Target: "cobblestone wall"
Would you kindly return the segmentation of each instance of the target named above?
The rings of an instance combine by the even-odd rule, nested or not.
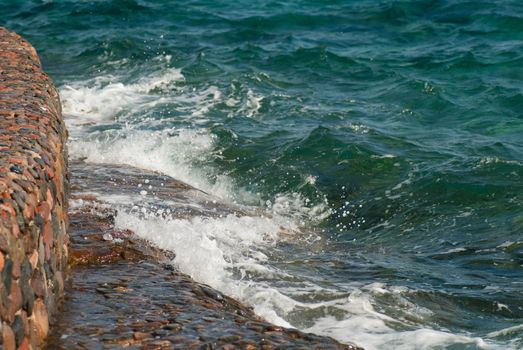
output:
[[[62,118],[59,97],[51,79],[42,72],[41,64],[34,48],[19,36],[0,27],[0,272],[0,300],[1,338],[3,349],[36,349],[41,347],[49,329],[49,320],[56,308],[59,297],[63,294],[64,272],[67,265],[67,197],[68,185],[66,144],[67,132]]]

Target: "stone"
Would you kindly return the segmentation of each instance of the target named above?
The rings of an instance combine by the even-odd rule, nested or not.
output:
[[[38,230],[33,221],[29,221],[31,222],[26,226],[26,231],[22,239],[23,239],[24,250],[26,253],[32,251],[36,249],[38,244]]]
[[[26,339],[25,337],[20,345],[19,345],[17,350],[30,350],[31,348],[30,341],[26,336]]]
[[[34,298],[35,298],[33,289],[31,287],[27,276],[20,281],[22,294],[22,305],[23,309],[27,311],[27,313],[31,314],[33,309],[34,302]]]
[[[13,173],[14,172],[18,174],[22,174],[23,172],[22,168],[21,167],[17,165],[13,165],[13,167],[12,165],[10,169]]]
[[[34,326],[37,333],[40,339],[44,339],[47,335],[49,330],[49,321],[47,308],[41,299],[37,299],[34,304],[33,313],[32,317],[34,322]]]
[[[169,349],[172,345],[170,341],[166,340],[158,340],[151,343],[151,345],[155,346],[159,346],[160,348],[164,348],[169,347]]]
[[[13,264],[11,260],[10,259],[6,259],[5,258],[4,267],[1,274],[2,282],[3,287],[4,285],[5,290],[9,291],[11,289],[12,273]]]
[[[182,330],[182,325],[175,323],[171,323],[164,326],[164,329],[166,329],[172,332],[178,332]]]
[[[283,330],[283,328],[278,326],[272,325],[268,325],[270,326],[265,327],[264,332],[282,332]]]
[[[55,280],[57,288],[57,292],[60,296],[63,293],[64,289],[64,283],[63,276],[61,271],[57,271],[55,274]]]
[[[17,249],[18,248],[14,248],[15,252],[12,252],[18,256],[14,256],[12,261],[13,263],[12,272],[12,276],[15,280],[16,279],[20,278],[21,272],[21,262],[19,258],[19,252],[20,251],[16,251]]]
[[[9,242],[7,237],[6,234],[0,234],[0,250],[1,252],[6,253],[9,251]],[[0,233],[2,232],[2,229],[0,225]],[[0,220],[4,220],[1,216],[0,219]]]
[[[4,350],[16,350],[16,346],[15,335],[11,327],[4,322],[2,325],[2,329],[3,347]]]
[[[46,285],[45,278],[43,274],[40,270],[35,270],[33,277],[30,284],[34,292],[35,296],[43,298],[46,294]]]
[[[21,289],[19,285],[18,281],[12,281],[11,286],[10,292],[8,298],[8,315],[10,323],[15,321],[15,315],[22,307],[23,300],[22,295]]]
[[[226,343],[230,343],[233,342],[238,341],[242,338],[240,336],[236,335],[228,335],[226,336],[222,336],[218,338],[218,340]]]
[[[142,340],[148,338],[152,338],[152,335],[150,333],[140,332],[134,332],[133,334],[133,338],[136,340]]]
[[[45,248],[45,260],[49,260],[51,257],[51,248],[53,237],[52,226],[50,221],[49,221],[44,224],[43,236],[43,240]]]
[[[35,249],[31,255],[30,254],[29,261],[31,265],[33,270],[36,269],[38,261],[38,253]]]
[[[15,340],[16,344],[17,347],[21,345],[23,340],[25,337],[25,331],[24,326],[21,315],[16,315],[14,321],[12,325],[12,329],[15,336]]]
[[[20,316],[23,324],[24,330],[26,330],[26,335],[27,337],[30,333],[30,327],[29,320],[27,314],[28,313],[24,310],[23,310],[17,315]]]

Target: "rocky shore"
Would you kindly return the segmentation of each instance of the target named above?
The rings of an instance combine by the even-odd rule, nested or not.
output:
[[[195,189],[166,176],[135,168],[110,165],[96,165],[84,163],[71,163],[72,200],[76,203],[70,211],[70,261],[72,267],[66,289],[66,297],[59,317],[49,340],[49,349],[117,349],[123,347],[137,349],[359,349],[354,346],[341,344],[330,338],[318,336],[276,326],[265,321],[253,313],[252,309],[208,286],[197,283],[188,276],[176,270],[171,263],[172,254],[153,247],[135,237],[132,232],[115,230],[113,223],[115,213],[92,193],[98,193],[105,189],[105,193],[135,189],[137,184],[146,179],[152,184],[162,182],[165,186],[155,195],[173,198],[188,198]],[[221,212],[228,209],[222,206]]]
[[[0,294],[1,336],[3,349],[213,349],[360,349],[355,346],[341,344],[333,339],[275,326],[255,315],[252,309],[208,286],[198,283],[172,266],[173,254],[152,246],[134,236],[133,232],[116,230],[114,224],[115,212],[95,194],[103,191],[127,191],[145,178],[152,183],[163,183],[159,197],[184,199],[182,201],[201,200],[205,195],[195,196],[200,191],[163,175],[134,168],[109,165],[96,165],[78,162],[67,165],[66,139],[67,135],[61,114],[58,96],[52,82],[41,70],[35,50],[19,36],[0,27],[0,269],[1,273]],[[178,208],[180,216],[209,215],[237,211],[219,204],[210,204],[199,212],[188,205],[187,209]],[[71,175],[71,184],[69,192],[69,171]]]

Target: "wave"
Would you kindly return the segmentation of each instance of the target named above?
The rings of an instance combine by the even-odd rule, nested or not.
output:
[[[293,219],[275,213],[259,216],[246,216],[231,214],[215,217],[203,217],[185,218],[167,217],[152,210],[145,210],[146,204],[135,203],[133,210],[118,210],[115,220],[115,226],[120,229],[131,229],[140,237],[164,249],[173,251],[176,255],[172,263],[197,281],[205,283],[254,307],[257,313],[272,322],[285,327],[297,327],[306,331],[333,337],[343,342],[355,342],[370,350],[387,348],[392,349],[430,349],[460,344],[479,349],[500,349],[505,348],[480,337],[454,334],[449,331],[416,327],[416,323],[429,322],[433,315],[431,311],[408,300],[408,295],[419,292],[403,287],[388,286],[381,283],[372,283],[368,285],[352,284],[335,284],[327,287],[296,271],[292,274],[276,265],[274,251],[283,244],[295,244],[307,234],[309,240],[316,241],[319,237],[302,230]],[[395,316],[376,309],[378,299],[388,298],[389,308],[396,309]],[[122,197],[105,199],[117,206],[122,204]]]
[[[483,349],[504,348],[495,342],[462,332],[457,335],[430,320],[432,311],[408,300],[404,295],[412,291],[382,284],[340,284],[308,271],[309,262],[295,267],[287,258],[297,253],[307,257],[313,247],[319,251],[328,251],[320,224],[333,215],[333,204],[327,202],[312,203],[292,185],[279,193],[254,193],[237,184],[237,178],[222,172],[214,164],[224,156],[216,131],[227,123],[251,121],[268,117],[264,110],[270,97],[243,83],[233,82],[230,88],[209,83],[187,84],[189,73],[172,67],[169,56],[159,56],[158,61],[148,62],[151,66],[125,73],[128,62],[116,60],[112,66],[120,73],[102,75],[94,79],[66,84],[60,89],[66,118],[72,134],[70,149],[72,158],[100,164],[106,163],[130,165],[166,174],[217,197],[218,201],[236,203],[247,208],[250,215],[227,214],[223,216],[182,218],[155,212],[148,204],[149,193],[142,187],[134,198],[102,196],[112,206],[120,208],[114,222],[118,228],[132,230],[139,236],[164,249],[172,250],[177,254],[172,263],[198,281],[209,284],[254,306],[257,313],[276,323],[334,337],[342,341],[354,341],[368,349],[392,348],[403,349],[424,349],[458,345]],[[315,126],[300,138],[289,137],[288,143],[277,152],[281,157],[265,164],[282,167],[282,174],[296,168],[300,184],[318,190],[323,182],[335,183],[339,179],[357,186],[372,182],[387,197],[387,201],[378,201],[386,218],[410,207],[411,198],[395,197],[416,186],[423,189],[427,198],[450,189],[459,197],[469,188],[442,175],[442,184],[423,177],[421,185],[409,171],[410,166],[403,157],[375,151],[369,143],[353,144],[354,137],[371,137],[378,132],[362,123],[348,121],[346,125],[352,135],[349,140],[339,136],[339,129]],[[326,49],[301,49],[282,57],[285,61],[297,54],[305,68],[325,58],[361,68],[356,61],[352,62],[334,56]],[[337,187],[333,196],[344,206],[337,212],[355,225],[366,222],[346,213],[359,201],[356,189],[346,190],[350,198],[342,198]],[[380,309],[378,300],[382,294],[394,295],[392,304],[409,317]],[[409,215],[420,218],[419,211],[413,210]],[[231,139],[242,139],[230,131]],[[210,117],[219,112],[222,119]],[[470,186],[470,193],[476,193],[476,187]],[[373,210],[370,205],[363,214]],[[428,211],[422,215],[434,217]],[[427,236],[415,239],[427,241]]]

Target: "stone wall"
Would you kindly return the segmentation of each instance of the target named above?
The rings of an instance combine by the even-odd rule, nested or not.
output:
[[[0,300],[1,338],[3,349],[37,349],[43,346],[49,327],[49,319],[56,310],[58,301],[63,292],[64,271],[67,266],[68,245],[67,224],[67,199],[68,185],[66,143],[67,131],[62,117],[58,94],[50,78],[42,72],[41,64],[34,48],[19,36],[0,27],[0,272]]]

